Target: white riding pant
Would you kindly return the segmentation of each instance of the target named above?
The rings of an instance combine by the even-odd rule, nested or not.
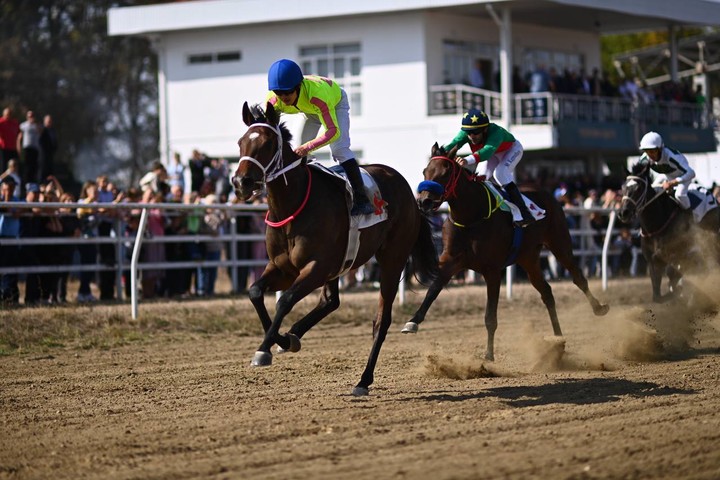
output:
[[[524,151],[520,142],[516,140],[508,150],[501,152],[497,152],[487,161],[486,174],[488,178],[492,176],[502,187],[514,181],[514,169],[521,159]]]
[[[690,181],[686,183],[684,182],[678,183],[675,187],[675,198],[679,203],[683,209],[689,209],[691,204],[690,205],[690,200],[687,193]]]
[[[350,125],[349,112],[350,108],[348,99],[345,90],[341,88],[341,98],[335,109],[336,117],[340,134],[339,138],[333,142],[329,144],[332,156],[337,163],[342,163],[347,160],[354,159],[355,155],[350,148],[350,137],[349,133]],[[314,116],[306,116],[307,122],[312,125],[316,132],[323,126],[318,118]]]

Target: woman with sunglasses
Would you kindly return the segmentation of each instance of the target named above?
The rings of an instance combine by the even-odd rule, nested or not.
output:
[[[288,114],[304,113],[309,121],[325,128],[317,137],[295,148],[295,153],[302,157],[328,144],[333,157],[343,168],[346,172],[354,193],[354,202],[351,215],[374,213],[374,207],[370,202],[365,191],[358,164],[354,154],[350,148],[349,125],[349,104],[346,92],[334,80],[314,75],[303,75],[300,67],[293,60],[281,59],[272,64],[268,73],[268,100],[276,110]]]
[[[455,147],[461,147],[468,144],[472,153],[465,157],[457,157],[457,163],[474,172],[480,162],[487,161],[486,174],[488,178],[492,177],[504,188],[511,200],[519,209],[522,215],[522,220],[515,223],[522,228],[536,221],[525,204],[514,180],[514,169],[522,157],[523,147],[510,132],[498,125],[490,122],[488,116],[482,111],[474,108],[467,111],[462,118],[461,131],[443,148],[448,151]]]

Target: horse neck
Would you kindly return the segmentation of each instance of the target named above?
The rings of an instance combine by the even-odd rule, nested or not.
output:
[[[448,199],[448,203],[450,207],[453,221],[463,225],[468,225],[479,221],[488,217],[490,210],[490,197],[483,183],[469,180],[462,171],[455,190],[456,195]]]
[[[307,193],[309,174],[306,166],[300,165],[274,179],[267,184],[267,190],[268,210],[273,213],[274,220],[281,220],[294,213],[303,202]]]
[[[656,195],[660,195],[666,198],[659,198],[651,197],[652,203],[648,204],[646,208],[641,212],[639,217],[640,221],[640,225],[645,232],[651,234],[664,230],[671,218],[671,216],[677,214],[676,210],[680,208],[668,195],[659,191]]]

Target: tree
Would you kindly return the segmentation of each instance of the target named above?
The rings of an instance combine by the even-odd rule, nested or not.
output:
[[[138,178],[149,164],[158,158],[157,73],[156,57],[147,39],[135,37],[107,37],[107,11],[112,6],[126,6],[150,2],[98,0],[94,1],[58,0],[6,0],[0,4],[0,100],[4,106],[12,106],[19,117],[31,108],[39,117],[49,112],[53,117],[59,140],[59,148],[56,158],[64,183],[79,182],[101,173],[110,173],[115,180],[122,180],[129,184]]]

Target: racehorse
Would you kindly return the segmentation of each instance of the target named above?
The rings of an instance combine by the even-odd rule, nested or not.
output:
[[[696,262],[697,252],[693,252],[692,245],[696,223],[690,210],[684,210],[667,191],[656,191],[652,184],[649,165],[643,163],[636,163],[628,174],[622,188],[622,198],[617,217],[624,223],[630,223],[637,215],[641,229],[641,249],[647,264],[652,287],[652,301],[658,303],[662,303],[676,296],[679,291],[678,285],[683,273],[691,263]],[[717,235],[720,224],[720,209],[716,208],[706,214],[697,226],[710,234],[711,242],[714,246],[709,253],[717,262],[720,258],[720,246]],[[666,295],[661,294],[661,288],[663,273],[667,273],[669,280],[669,291]]]
[[[485,182],[461,167],[455,160],[456,148],[446,154],[436,143],[432,148],[432,156],[423,173],[425,181],[436,188],[425,189],[419,193],[418,202],[424,212],[434,211],[446,200],[450,206],[450,215],[443,225],[443,249],[440,259],[440,273],[430,286],[421,306],[402,330],[406,333],[415,333],[442,289],[455,274],[465,269],[471,269],[481,274],[486,281],[487,301],[485,319],[487,334],[486,360],[494,360],[494,337],[497,326],[497,310],[502,274],[507,264],[516,263],[525,270],[532,285],[540,294],[549,314],[554,334],[562,337],[552,290],[541,271],[540,252],[545,245],[571,274],[575,285],[584,293],[596,315],[605,315],[610,307],[599,302],[591,293],[586,279],[574,261],[571,239],[563,210],[550,194],[542,190],[523,191],[529,198],[546,211],[546,217],[520,230],[522,239],[513,252],[515,228],[510,214],[499,210],[503,200],[496,197]]]
[[[264,113],[260,108],[249,109],[247,102],[243,106],[242,118],[249,130],[239,139],[240,162],[231,180],[239,199],[246,200],[266,187],[268,206],[266,240],[269,262],[261,276],[249,289],[249,297],[258,314],[266,335],[252,361],[253,366],[267,366],[272,364],[271,348],[275,343],[283,350],[299,352],[301,337],[321,320],[339,307],[339,276],[344,267],[349,239],[350,218],[345,185],[330,174],[317,171],[296,155],[290,145],[291,136],[285,125],[279,122],[279,114],[268,102]],[[388,219],[360,230],[359,244],[352,268],[359,267],[375,256],[380,272],[380,293],[378,310],[373,322],[373,342],[368,361],[359,381],[352,391],[353,395],[367,395],[374,378],[374,369],[391,321],[391,310],[403,271],[410,256],[419,273],[433,279],[437,273],[437,258],[429,222],[417,205],[414,194],[407,182],[398,172],[388,166],[377,164],[364,167],[376,182],[382,198],[374,197],[376,213],[385,208]],[[282,321],[299,301],[321,286],[322,290],[319,302],[314,309],[293,325],[285,335],[279,333]],[[264,294],[269,291],[282,291],[276,305],[276,312],[272,321],[264,304]]]

